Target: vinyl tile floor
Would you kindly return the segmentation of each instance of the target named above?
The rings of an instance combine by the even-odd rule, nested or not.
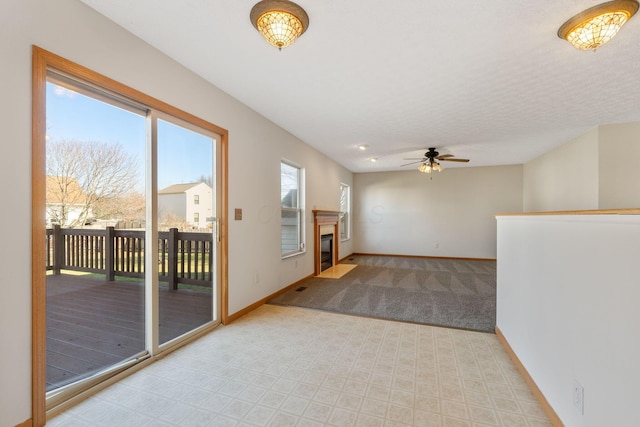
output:
[[[50,420],[46,425],[55,427],[84,426],[359,426],[552,426],[495,335],[491,334],[351,316],[290,307],[264,305],[229,325],[218,328],[209,334],[111,386]]]

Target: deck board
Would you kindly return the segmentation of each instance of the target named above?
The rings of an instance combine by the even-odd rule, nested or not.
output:
[[[47,275],[47,390],[53,389],[94,373],[130,357],[144,350],[144,289],[141,282],[127,281],[107,282],[103,280],[76,275]],[[185,290],[172,291],[161,288],[159,295],[160,305],[159,317],[160,329],[160,342],[166,342],[189,331],[211,320],[212,306],[212,297],[210,293]]]
[[[52,340],[55,340],[100,351],[106,354],[117,356],[121,358],[125,358],[141,350],[140,345],[141,341],[141,337],[137,339],[115,339],[112,335],[106,336],[104,334],[97,336],[92,336],[92,331],[95,335],[96,331],[92,329],[76,330],[72,331],[68,328],[61,329],[59,328],[48,328]]]

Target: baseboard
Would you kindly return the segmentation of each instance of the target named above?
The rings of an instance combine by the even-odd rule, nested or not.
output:
[[[315,276],[312,274],[299,280],[272,294],[266,297],[261,299],[239,311],[229,316],[228,317],[228,324],[238,319],[261,306],[270,300],[300,285],[303,282]],[[340,259],[339,263],[345,260],[354,255],[353,253]]]
[[[16,425],[15,427],[33,427],[33,424],[32,419],[29,419],[21,423]]]
[[[533,379],[530,375],[513,350],[505,337],[496,325],[495,331],[498,338],[505,349],[516,366],[518,370],[525,380],[526,383],[540,404],[543,410],[554,427],[563,427],[564,425],[558,416],[544,396]]]
[[[352,253],[348,255],[341,258],[338,262],[339,263],[341,263],[346,260],[350,257],[354,256],[354,254]]]
[[[432,259],[454,260],[477,261],[491,261],[495,262],[497,260],[494,258],[480,258],[458,257],[434,256],[413,255],[391,254],[365,253],[354,253],[349,256],[375,256],[398,257],[409,258]]]
[[[254,310],[263,305],[268,301],[300,285],[304,281],[314,277],[312,274],[291,284],[268,296],[261,299],[239,311],[233,314],[228,317],[228,324],[240,318]]]

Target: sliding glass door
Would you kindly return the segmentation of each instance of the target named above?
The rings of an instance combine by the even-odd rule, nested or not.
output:
[[[215,136],[205,134],[185,124],[166,118],[157,120],[158,196],[157,218],[159,241],[157,256],[160,270],[159,303],[159,344],[162,345],[214,319],[214,301],[217,265],[217,207],[216,175]]]
[[[46,82],[45,201],[43,215],[46,219],[45,259],[46,281],[46,375],[47,406],[51,407],[136,363],[174,346],[203,328],[220,323],[220,248],[219,218],[221,199],[220,134],[98,86],[50,69]]]
[[[144,330],[145,307],[143,270],[146,201],[144,196],[146,111],[104,96],[79,83],[60,75],[50,74],[46,86],[47,103],[46,174],[46,199],[45,203],[47,260],[46,267],[47,335],[46,339],[47,391],[52,392],[127,362],[146,353]]]

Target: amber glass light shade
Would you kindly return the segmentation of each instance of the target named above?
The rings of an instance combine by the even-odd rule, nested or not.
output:
[[[418,169],[420,172],[427,173],[438,172],[442,171],[443,167],[438,162],[431,160],[433,161],[426,162],[421,164]]]
[[[611,40],[628,20],[637,12],[639,4],[634,0],[615,0],[591,8],[571,18],[561,26],[558,32],[559,37],[565,39],[578,49],[583,50],[594,50]]]
[[[251,11],[250,18],[253,25],[269,43],[280,50],[294,43],[297,38],[305,32],[308,27],[309,21],[308,16],[304,10],[298,5],[288,0],[263,0],[255,5]]]

